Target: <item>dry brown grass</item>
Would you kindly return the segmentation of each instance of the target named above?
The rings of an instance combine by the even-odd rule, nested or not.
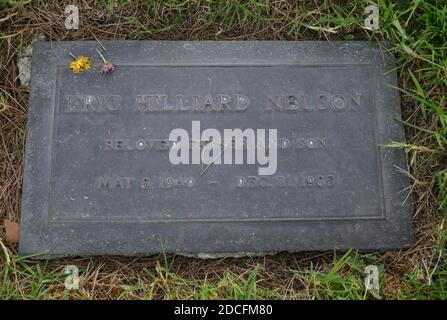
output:
[[[264,39],[281,40],[324,39],[333,40],[344,39],[348,36],[355,39],[367,39],[367,33],[355,23],[321,25],[321,18],[327,15],[336,16],[333,10],[317,5],[317,1],[270,1],[268,8],[249,6],[256,16],[247,18],[240,10],[230,17],[233,11],[211,12],[204,1],[171,1],[179,6],[171,8],[159,2],[150,2],[154,5],[148,8],[145,1],[132,1],[131,5],[116,7],[113,13],[106,7],[105,2],[69,1],[81,8],[81,30],[65,30],[63,12],[66,2],[50,1],[34,1],[14,7],[3,8],[0,12],[0,99],[0,241],[5,242],[5,231],[2,224],[4,218],[19,222],[25,131],[29,91],[20,85],[18,78],[17,57],[35,36],[43,34],[49,40],[142,39],[200,40],[209,39],[227,40]],[[216,291],[215,297],[226,297],[224,292],[232,286],[224,278],[225,272],[230,273],[229,280],[246,279],[255,266],[259,265],[260,288],[276,293],[279,298],[314,298],[312,278],[298,278],[293,270],[306,270],[323,271],[332,264],[333,252],[324,253],[281,254],[259,258],[200,260],[182,257],[167,257],[168,271],[164,257],[138,258],[140,259],[107,257],[56,260],[50,261],[46,270],[60,272],[65,264],[75,264],[83,270],[81,280],[81,291],[69,294],[74,298],[92,298],[99,299],[120,297],[124,288],[133,287],[124,298],[144,297],[150,291],[153,298],[187,298],[196,297],[187,281],[202,284],[212,283]],[[415,178],[413,191],[415,208],[416,243],[411,249],[399,252],[377,253],[374,264],[384,264],[386,281],[384,296],[395,297],[405,288],[404,275],[411,273],[418,268],[433,268],[437,255],[437,243],[442,219],[439,213],[433,172],[439,167],[440,158],[420,151],[411,161],[411,173]],[[417,104],[413,99],[403,98],[404,117],[410,123],[425,128],[431,128],[433,124],[430,119],[422,120]],[[26,275],[20,273],[20,263],[12,262],[18,265],[10,275],[19,295],[25,296],[29,290]],[[423,140],[429,134],[407,127],[407,141],[430,148],[437,143],[431,138]],[[309,13],[303,20],[306,24],[321,28],[317,31],[302,27],[289,34],[292,25],[301,19],[296,12],[296,8],[305,4]],[[64,296],[63,280],[54,282],[45,297],[60,298]],[[407,74],[400,74],[400,84],[402,88],[413,88]],[[130,16],[147,25],[149,30],[130,21]],[[11,254],[17,254],[17,246],[9,243],[7,247]],[[347,6],[343,1],[334,1],[330,8]],[[5,265],[4,255],[0,255],[0,268]],[[362,8],[351,8],[358,11],[362,12]],[[421,273],[422,281],[427,274]],[[264,18],[257,20],[256,15]]]

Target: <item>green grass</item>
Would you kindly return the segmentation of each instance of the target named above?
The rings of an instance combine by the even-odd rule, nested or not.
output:
[[[199,299],[203,300],[212,299],[228,299],[235,300],[258,299],[277,299],[281,298],[280,294],[274,289],[269,289],[263,288],[258,277],[259,265],[248,269],[244,273],[244,275],[236,274],[228,270],[224,271],[220,279],[211,282],[206,281],[202,283],[198,281],[186,279],[171,271],[168,266],[161,266],[158,261],[153,272],[145,268],[144,272],[146,279],[139,278],[140,285],[122,285],[123,291],[119,294],[118,299],[126,299],[139,298],[152,299],[158,296],[162,296],[166,299]]]
[[[370,254],[360,254],[354,251],[343,252],[334,252],[331,260],[328,255],[325,263],[319,266],[311,264],[304,268],[286,270],[289,275],[290,292],[286,292],[281,288],[275,287],[273,279],[266,275],[264,266],[258,262],[252,265],[247,264],[240,273],[225,268],[218,276],[200,280],[184,277],[172,269],[177,257],[172,256],[156,259],[152,267],[142,267],[137,276],[127,277],[119,273],[123,270],[114,270],[107,276],[118,279],[111,282],[99,281],[97,286],[103,289],[97,295],[108,297],[111,295],[118,300],[135,299],[228,299],[234,300],[261,299],[337,299],[341,300],[354,299],[358,300],[371,299],[447,299],[447,272],[445,266],[440,265],[430,274],[416,266],[412,272],[404,274],[401,288],[395,292],[383,291],[387,285],[385,265],[377,262],[377,256]],[[50,266],[48,261],[37,263],[28,257],[13,256],[11,265],[0,269],[0,298],[5,299],[93,299],[91,285],[86,285],[86,279],[95,269],[88,265],[80,268],[81,283],[80,289],[71,291],[64,289],[65,276],[62,263],[59,267]],[[380,274],[380,293],[366,291],[364,285],[366,264],[374,264],[378,266]]]
[[[122,24],[123,30],[95,24],[95,33],[105,30],[101,38],[134,39],[203,39],[362,40],[385,40],[392,44],[392,51],[396,56],[403,111],[403,119],[408,139],[405,144],[394,142],[385,147],[403,148],[409,156],[417,216],[415,220],[418,243],[416,247],[401,253],[360,253],[356,251],[291,255],[284,254],[273,257],[200,261],[178,257],[163,256],[132,261],[112,258],[42,261],[37,262],[28,257],[15,256],[13,247],[0,249],[0,299],[41,299],[46,298],[67,299],[71,298],[82,299],[111,298],[122,299],[340,299],[447,299],[447,150],[447,1],[436,0],[390,1],[378,0],[380,12],[380,29],[375,31],[363,29],[364,9],[371,2],[362,0],[342,1],[301,1],[297,7],[293,2],[215,0],[201,1],[140,1],[104,0],[88,13],[94,15],[96,11],[107,12],[115,23]],[[80,265],[81,287],[79,291],[65,291],[63,267],[68,264]],[[8,9],[0,17],[15,14],[14,19],[40,4],[29,4],[24,1],[0,0],[0,6]],[[372,293],[365,290],[365,266],[373,264],[380,268],[380,293]],[[49,18],[41,23],[52,26],[42,31],[50,38],[61,34],[67,39],[88,38],[92,36],[59,29]],[[0,111],[15,100],[23,101],[23,97],[14,92],[1,92]],[[25,23],[9,28],[1,27],[2,35],[15,35]],[[10,38],[19,49],[27,38],[24,33]],[[88,17],[82,17],[81,29],[91,23]],[[10,52],[9,42],[2,40],[2,46]]]
[[[369,292],[365,290],[364,282],[366,274],[364,273],[365,269],[365,262],[371,259],[371,256],[366,255],[362,258],[358,255],[349,251],[339,258],[335,252],[332,261],[324,266],[322,271],[318,271],[310,269],[306,270],[294,270],[295,277],[300,280],[308,283],[312,296],[316,299],[353,299],[360,300],[371,296],[375,298],[380,298],[380,296],[374,292]],[[383,266],[380,266],[382,273],[383,271]]]
[[[47,266],[48,261],[43,263],[33,263],[29,264],[29,257],[24,257],[14,256],[11,264],[3,266],[0,272],[0,297],[3,299],[15,299],[19,298],[26,299],[43,299],[49,296],[49,293],[52,287],[58,282],[63,281],[64,275],[55,270],[49,270]],[[13,279],[21,279],[19,284]],[[26,288],[26,291],[21,291],[21,288]]]

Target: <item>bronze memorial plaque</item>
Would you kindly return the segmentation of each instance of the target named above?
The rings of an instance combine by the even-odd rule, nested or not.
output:
[[[91,255],[141,255],[163,252],[198,255],[204,257],[285,251],[323,250],[336,248],[389,249],[406,247],[412,243],[412,207],[407,188],[410,182],[401,172],[407,165],[404,151],[382,147],[392,141],[404,141],[403,129],[395,119],[400,117],[400,103],[394,66],[394,57],[377,44],[370,42],[339,42],[215,41],[193,42],[169,41],[104,41],[108,58],[116,64],[116,70],[107,76],[98,72],[102,62],[95,52],[97,42],[76,41],[72,42],[39,42],[34,45],[21,222],[20,253],[48,253],[56,256]],[[93,56],[93,68],[77,75],[68,66],[70,60],[65,48],[77,55]]]

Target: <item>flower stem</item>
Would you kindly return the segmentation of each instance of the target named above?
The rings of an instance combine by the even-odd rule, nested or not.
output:
[[[107,61],[104,57],[102,53],[96,48],[96,50],[102,59],[105,64]]]
[[[64,49],[64,51],[68,53],[73,59],[77,59],[77,57],[72,54],[68,49]]]

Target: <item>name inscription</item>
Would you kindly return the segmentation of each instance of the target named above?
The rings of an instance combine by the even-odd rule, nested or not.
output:
[[[269,112],[289,112],[312,111],[353,111],[361,107],[361,94],[321,93],[316,95],[296,94],[288,94],[268,95],[263,105],[257,106],[252,106],[251,100],[247,95],[237,94],[232,95],[228,94],[209,95],[172,95],[160,94],[138,95],[134,98],[132,109],[137,112],[145,113],[158,112],[243,112],[247,110],[251,107],[262,108]],[[95,113],[118,112],[128,107],[123,104],[123,98],[119,95],[67,95],[65,98],[65,112],[70,113]]]

